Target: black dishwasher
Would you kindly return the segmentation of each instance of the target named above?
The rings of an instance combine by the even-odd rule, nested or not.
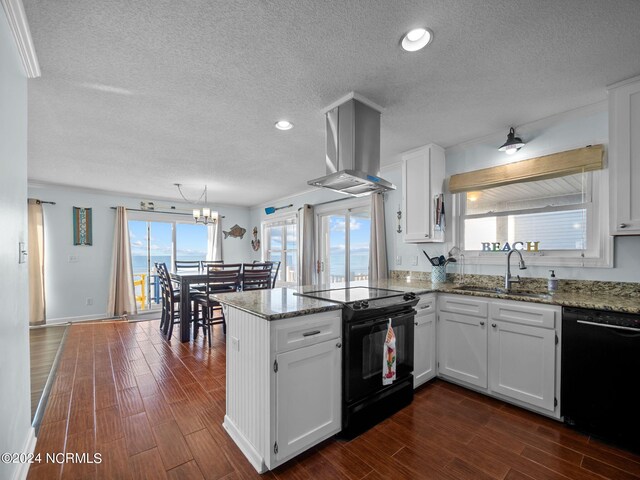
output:
[[[562,329],[561,410],[565,423],[574,426],[578,429],[633,450],[640,451],[640,315],[593,310],[569,308],[565,307],[563,311]]]

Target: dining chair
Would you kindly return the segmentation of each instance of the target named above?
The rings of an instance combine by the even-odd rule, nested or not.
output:
[[[257,261],[257,260],[253,262],[254,264],[259,263],[270,263],[272,264],[271,273],[271,284],[269,288],[275,288],[277,280],[278,280],[278,274],[281,263],[280,261],[275,261],[267,260],[263,262]]]
[[[272,280],[271,276],[272,272],[273,264],[272,262],[256,262],[252,263],[247,263],[243,264],[242,286],[242,290],[246,291],[272,288]]]
[[[272,289],[275,288],[278,277],[278,274],[281,263],[280,261],[271,262],[273,263],[271,278],[272,281],[271,286]]]
[[[199,260],[194,261],[176,260],[174,262],[175,270],[176,272],[183,271],[199,271],[201,268],[201,264]]]
[[[181,315],[180,316],[181,294],[179,288],[171,278],[165,263],[156,263],[156,269],[159,277],[162,300],[162,311],[160,328],[167,340],[171,339],[174,324],[180,323]],[[197,317],[199,312],[192,308],[190,322],[194,322]],[[194,296],[202,292],[190,288],[190,299],[193,303]]]
[[[210,265],[217,265],[222,264],[225,262],[222,260],[201,260],[200,262],[202,271],[205,271],[207,266]]]
[[[156,266],[159,276],[162,295],[162,312],[160,328],[167,339],[171,338],[174,324],[180,322],[180,294],[178,290],[174,288],[173,283],[169,276],[166,264],[157,262]]]
[[[216,264],[207,266],[207,281],[205,294],[194,295],[194,300],[198,306],[202,308],[202,312],[196,315],[194,325],[194,339],[200,326],[204,333],[208,338],[209,348],[211,348],[212,325],[218,324],[222,324],[223,332],[226,335],[226,325],[224,313],[221,304],[211,297],[218,293],[226,293],[238,291],[241,284],[241,276],[242,264]]]

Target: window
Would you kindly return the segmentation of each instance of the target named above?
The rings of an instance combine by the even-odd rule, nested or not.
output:
[[[606,176],[603,171],[568,175],[556,178],[518,183],[472,192],[458,194],[460,220],[458,237],[468,259],[473,263],[500,263],[504,261],[500,252],[506,253],[511,249],[520,249],[529,256],[532,264],[560,266],[567,265],[604,266],[610,263],[608,248],[610,242],[606,234],[606,210],[599,200],[606,191]]]
[[[208,227],[171,219],[163,220],[160,214],[155,214],[151,220],[142,215],[136,215],[132,212],[128,223],[132,261],[133,276],[136,300],[140,309],[158,308],[161,303],[161,298],[159,281],[154,264],[159,263],[166,263],[168,268],[172,269],[173,259],[184,260],[206,260],[208,236]]]
[[[290,215],[269,221],[263,222],[263,237],[266,243],[266,247],[264,251],[265,256],[264,260],[276,262],[281,262],[276,282],[278,286],[289,285],[296,285],[298,278],[298,250],[297,215]]]
[[[341,283],[346,281],[367,280],[369,276],[369,260],[371,223],[370,206],[368,198],[341,202],[342,206],[329,205],[324,209],[318,209],[320,268],[320,283]]]

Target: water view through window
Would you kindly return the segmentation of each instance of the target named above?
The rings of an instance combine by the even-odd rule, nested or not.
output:
[[[128,222],[135,294],[138,308],[142,310],[158,306],[161,302],[158,278],[154,263],[165,263],[171,271],[174,258],[178,260],[206,260],[208,235],[207,226],[182,223],[132,220]]]
[[[370,235],[371,223],[370,214],[368,210],[353,211],[344,213],[322,215],[321,220],[322,230],[321,237],[322,277],[323,283],[329,283],[343,282],[347,279],[352,280],[368,280]]]

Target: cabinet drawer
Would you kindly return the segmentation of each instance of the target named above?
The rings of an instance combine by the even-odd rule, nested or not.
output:
[[[287,351],[302,347],[316,344],[324,341],[341,337],[341,313],[339,312],[330,312],[307,316],[277,321],[274,322],[276,347],[277,352]]]
[[[439,298],[439,309],[443,311],[486,318],[488,311],[488,305],[487,301],[476,299],[468,296],[458,295],[447,295]]]
[[[553,329],[556,324],[556,319],[560,312],[558,307],[528,304],[521,302],[494,301],[490,305],[490,319],[495,320]]]
[[[418,313],[431,313],[435,312],[436,306],[436,300],[435,295],[431,294],[420,295],[420,300],[418,304],[417,304],[415,308]]]

